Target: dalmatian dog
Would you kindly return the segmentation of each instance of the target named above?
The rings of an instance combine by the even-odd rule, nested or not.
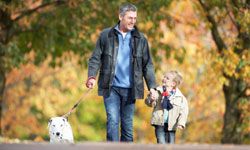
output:
[[[74,143],[72,130],[70,125],[67,119],[63,117],[54,117],[50,119],[48,123],[49,133],[50,139],[50,143]]]

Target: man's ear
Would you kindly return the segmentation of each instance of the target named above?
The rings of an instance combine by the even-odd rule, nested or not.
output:
[[[122,17],[119,13],[119,20],[121,21],[123,17],[123,15]]]

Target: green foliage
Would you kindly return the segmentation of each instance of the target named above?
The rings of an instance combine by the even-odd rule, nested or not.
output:
[[[20,1],[1,3],[5,11],[10,15],[15,12],[22,12],[16,15],[25,15],[17,21],[13,21],[10,27],[6,32],[13,31],[11,36],[8,40],[8,44],[6,48],[4,48],[6,58],[8,59],[8,68],[12,68],[26,62],[25,61],[24,56],[32,50],[35,51],[35,64],[39,64],[49,56],[52,56],[51,64],[54,66],[58,63],[55,61],[57,57],[61,57],[64,52],[71,51],[82,56],[81,62],[86,63],[85,54],[90,52],[94,46],[95,39],[91,39],[91,36],[102,29],[114,25],[118,20],[118,9],[120,4],[126,1],[90,1],[65,1],[57,2],[50,0],[45,0],[39,5],[46,4],[50,4],[50,7],[43,7],[33,13],[23,13],[28,10],[34,9],[36,6],[31,3],[26,3],[26,1]],[[165,1],[130,1],[137,5],[138,10],[145,10],[143,11],[139,11],[139,20],[145,23],[150,20],[154,21],[155,27],[145,33],[153,36],[155,30],[158,26],[158,21],[165,18],[166,14],[157,10],[162,10],[170,4],[171,0]],[[104,7],[106,11],[102,11]],[[117,11],[113,11],[115,7]],[[148,18],[145,21],[144,18]]]

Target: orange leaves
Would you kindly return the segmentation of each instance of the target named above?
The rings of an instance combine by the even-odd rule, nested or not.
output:
[[[249,35],[250,31],[250,26],[249,28],[250,24],[250,10],[246,8],[247,9],[242,10],[242,15],[236,16],[239,18],[237,18],[242,26],[241,29],[240,33],[241,32],[244,33],[248,33]]]
[[[139,29],[144,32],[148,39],[151,48],[151,52],[155,54],[154,61],[157,66],[157,80],[160,85],[162,73],[171,69],[178,70],[184,75],[184,81],[180,88],[189,101],[190,111],[188,126],[184,131],[178,133],[177,141],[186,142],[199,142],[220,143],[221,129],[223,125],[223,115],[225,111],[222,86],[228,82],[223,73],[229,76],[243,79],[249,84],[250,68],[249,62],[250,58],[250,49],[245,49],[240,55],[234,50],[243,48],[242,40],[237,40],[237,33],[233,23],[227,17],[223,18],[224,13],[220,14],[219,19],[222,19],[218,25],[219,33],[223,34],[222,38],[229,48],[223,51],[224,57],[217,53],[211,34],[206,25],[205,18],[202,13],[198,12],[199,8],[195,5],[195,1],[173,1],[169,7],[160,7],[159,11],[153,11],[149,6],[142,13],[150,12],[148,18],[142,18],[145,22],[138,21]],[[63,18],[64,16],[75,18],[71,25],[76,24],[80,27],[75,30],[60,30],[59,38],[72,32],[74,37],[70,36],[65,40],[55,45],[87,45],[82,49],[74,49],[71,47],[62,47],[68,51],[80,52],[81,56],[76,56],[69,52],[55,54],[62,57],[56,60],[56,64],[62,62],[62,67],[57,67],[53,69],[48,66],[51,57],[49,56],[47,60],[37,67],[32,64],[35,60],[35,53],[32,52],[25,58],[29,63],[25,65],[21,65],[19,69],[15,68],[7,75],[7,79],[3,105],[2,122],[3,136],[31,139],[33,133],[39,135],[35,140],[40,141],[47,137],[47,132],[46,128],[48,118],[66,113],[75,103],[76,101],[85,90],[84,83],[86,79],[87,71],[78,65],[79,57],[86,60],[90,54],[88,50],[91,44],[94,44],[102,28],[114,22],[114,17],[108,18],[113,13],[115,8],[110,11],[110,7],[116,7],[118,3],[101,2],[93,1],[84,3],[80,0],[70,0],[66,3],[76,11],[70,15],[64,14],[58,15],[55,23],[53,14],[49,20],[39,20],[39,24],[45,22],[45,26],[52,22],[51,29],[58,29],[67,24]],[[78,109],[74,111],[70,117],[75,135],[78,141],[83,140],[96,140],[101,141],[105,140],[105,113],[102,98],[97,96],[96,88],[90,95],[84,98],[85,102],[80,104]],[[136,142],[155,142],[155,138],[153,128],[150,124],[150,118],[152,109],[146,107],[143,101],[137,101],[136,105],[135,128],[135,132]],[[238,17],[242,33],[249,33],[249,11],[244,9],[244,14]],[[24,18],[19,21],[20,26],[29,27],[31,21],[36,21],[37,12],[29,18]],[[240,117],[249,117],[249,103],[241,103],[240,108],[244,114]],[[28,4],[27,8],[34,8],[42,0],[28,0],[22,2]],[[34,48],[35,44],[28,41],[26,44],[28,48]],[[62,26],[54,26],[61,19]],[[50,48],[44,50],[46,54],[50,54]],[[41,10],[44,12],[51,10],[51,7]],[[248,88],[245,95],[250,96],[250,91]],[[78,9],[85,13],[77,15]],[[138,2],[139,8],[146,8]],[[107,9],[103,9],[103,4],[107,4]],[[13,12],[17,12],[22,8],[17,8]],[[14,13],[12,19],[19,15]],[[57,14],[62,11],[52,11]],[[247,134],[250,128],[246,126]],[[248,126],[247,119],[244,125]],[[216,6],[215,13],[219,10]],[[82,4],[79,8],[77,4]],[[65,44],[65,41],[71,42]]]
[[[18,69],[14,69],[7,77],[7,88],[5,91],[5,96],[2,117],[2,126],[3,136],[12,138],[29,139],[37,141],[42,141],[48,137],[47,130],[47,122],[50,117],[63,115],[68,112],[74,105],[80,97],[82,93],[87,92],[84,83],[87,77],[87,71],[78,65],[79,57],[71,53],[64,53],[60,61],[64,61],[61,67],[51,68],[49,66],[48,59],[39,66],[35,66],[32,64],[23,65]],[[97,92],[95,88],[90,94],[85,97],[83,102],[73,112],[69,118],[77,141],[84,139],[103,141],[105,138],[105,111],[101,97],[97,96]],[[29,80],[29,86],[25,83],[28,78]]]
[[[2,119],[2,124],[3,136],[11,137],[28,138],[33,134],[46,135],[47,133],[46,127],[48,118],[61,114],[66,113],[70,108],[72,106],[67,104],[73,104],[71,92],[77,95],[78,91],[78,87],[84,85],[78,80],[78,71],[73,71],[77,65],[77,61],[73,61],[69,62],[65,61],[63,68],[57,68],[53,69],[49,67],[46,61],[43,64],[37,67],[32,64],[21,65],[20,69],[15,69],[8,74],[7,77],[6,87],[3,108]],[[74,60],[77,60],[77,57],[74,57]]]
[[[91,34],[90,38],[93,43],[95,43],[96,42],[101,31],[99,30],[101,29],[96,29],[96,32],[92,34]]]
[[[138,26],[141,31],[148,31],[152,30],[153,26],[154,28],[154,24],[150,19],[149,21],[144,22],[140,22],[139,21]],[[156,38],[155,36],[154,38]]]
[[[19,70],[16,68],[13,69],[8,77],[6,81],[7,88],[9,88],[7,87],[15,84],[21,80],[25,80],[23,79],[29,76],[33,74],[31,73],[33,73],[35,69],[34,65],[28,64],[26,65],[21,65],[21,68],[23,68],[23,70]]]
[[[69,6],[73,8],[78,6],[79,4],[80,3],[76,0],[70,0],[67,2]]]

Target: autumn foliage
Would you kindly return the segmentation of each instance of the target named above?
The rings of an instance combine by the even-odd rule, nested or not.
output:
[[[0,73],[4,73],[5,81],[0,74],[0,83],[4,83],[4,87],[1,111],[1,136],[10,139],[41,141],[48,141],[47,123],[50,117],[63,115],[68,112],[83,94],[84,99],[68,118],[73,130],[74,137],[77,142],[84,141],[106,141],[106,117],[102,97],[97,96],[97,87],[87,94],[85,84],[87,73],[87,62],[99,34],[103,28],[114,25],[117,20],[117,14],[112,11],[116,10],[121,2],[95,1],[67,0],[69,1],[48,1],[49,5],[42,9],[38,9],[36,13],[17,19],[23,10],[20,3],[0,2],[1,12],[12,9],[10,18],[17,21],[13,26],[13,30],[18,29],[13,36],[4,38],[4,31],[0,35],[0,48],[4,50],[0,60]],[[244,39],[249,39],[250,16],[249,5],[241,8],[235,13],[236,6],[229,1],[219,1],[215,0],[207,2],[195,0],[157,1],[133,1],[138,7],[138,28],[144,33],[148,40],[156,71],[157,81],[160,85],[163,73],[169,70],[179,70],[185,79],[179,88],[188,99],[189,107],[189,116],[186,130],[177,131],[177,143],[218,143],[225,142],[241,144],[250,144],[250,120],[250,87],[250,47]],[[154,129],[150,124],[151,108],[147,107],[142,100],[137,100],[134,124],[135,143],[156,143]],[[209,19],[212,15],[215,20],[219,34],[225,45],[221,48],[215,38],[213,23]],[[33,1],[29,0],[22,3],[27,8],[32,9],[47,2],[40,0]],[[237,121],[230,119],[236,116],[226,118],[227,111],[236,112]],[[242,137],[237,140],[228,138],[232,133]],[[224,124],[231,121],[234,126],[232,131]],[[5,29],[4,22],[0,22],[1,29]],[[240,31],[236,27],[237,22],[241,26]],[[231,93],[241,94],[238,98]],[[146,95],[149,89],[144,88]],[[231,104],[231,98],[235,100]],[[225,135],[227,131],[231,133]]]

